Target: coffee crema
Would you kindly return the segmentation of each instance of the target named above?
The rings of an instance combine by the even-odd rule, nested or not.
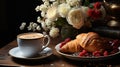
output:
[[[37,39],[43,37],[43,34],[39,33],[22,33],[24,34],[19,34],[17,37],[21,39]]]

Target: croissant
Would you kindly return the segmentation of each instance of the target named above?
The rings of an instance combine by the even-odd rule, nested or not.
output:
[[[78,40],[77,39],[73,39],[75,40],[72,40],[66,43],[65,45],[60,48],[60,52],[67,53],[72,53],[82,51],[83,48],[81,47]]]
[[[108,43],[108,40],[105,40],[98,35],[99,34],[92,32],[88,32],[90,33],[85,33],[77,35],[76,38],[77,40],[78,38],[79,43],[83,49],[87,50],[89,52],[93,52],[101,49],[105,49],[110,45],[106,44]]]

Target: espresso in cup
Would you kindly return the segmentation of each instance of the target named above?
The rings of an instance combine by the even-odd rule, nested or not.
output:
[[[41,33],[35,33],[31,32],[33,33],[24,33],[20,34],[17,36],[17,40],[18,46],[20,51],[24,57],[34,57],[40,52],[48,46],[50,42],[50,37],[48,35],[44,35]],[[44,39],[47,38],[47,44]]]

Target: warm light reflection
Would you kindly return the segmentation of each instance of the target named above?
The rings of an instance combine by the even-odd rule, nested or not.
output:
[[[115,4],[111,5],[111,8],[115,8],[119,7]]]

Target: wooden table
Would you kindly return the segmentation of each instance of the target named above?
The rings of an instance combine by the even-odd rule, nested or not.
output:
[[[2,48],[0,50],[0,66],[10,66],[14,67],[12,66],[19,67],[97,67],[95,66],[102,67],[120,67],[120,56],[113,57],[112,59],[104,61],[89,62],[77,61],[68,59],[62,56],[57,53],[54,47],[55,47],[55,45],[62,41],[61,38],[57,38],[55,39],[51,39],[51,43],[50,43],[49,47],[52,48],[53,52],[54,53],[50,56],[46,58],[42,59],[32,60],[28,60],[15,58],[11,56],[8,54],[9,50],[15,47],[17,47],[17,43],[16,40],[13,41],[8,44]]]

